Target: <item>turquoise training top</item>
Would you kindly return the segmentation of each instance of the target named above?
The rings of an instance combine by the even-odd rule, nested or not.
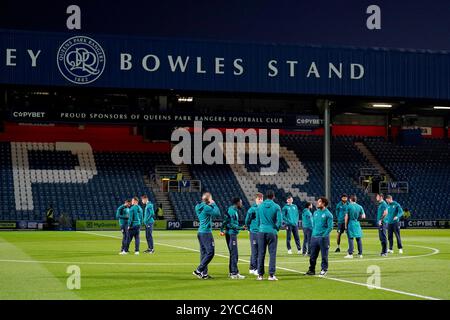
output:
[[[270,233],[277,234],[282,224],[282,215],[280,206],[273,201],[274,200],[266,199],[262,204],[258,206],[257,211],[257,215],[256,220],[257,218],[258,232],[261,233]]]
[[[212,218],[216,217],[217,218],[221,216],[219,207],[214,203],[210,204],[206,204],[205,202],[201,202],[195,206],[195,212],[199,220],[199,224],[198,233],[211,233],[212,231]]]
[[[221,231],[227,233],[225,234],[235,235],[239,234],[239,230],[243,230],[243,227],[239,226],[239,219],[237,207],[233,205],[228,208],[228,209],[223,218],[223,222],[222,224]]]
[[[312,237],[328,237],[333,228],[333,216],[331,212],[326,208],[322,209],[318,209],[314,212],[313,217],[313,228]]]
[[[153,205],[150,201],[148,202],[147,203],[144,212],[144,224],[146,225],[153,224],[155,220],[155,214]]]
[[[255,202],[248,210],[245,219],[245,225],[250,229],[248,230],[252,233],[257,233],[259,229],[258,228],[257,222],[256,219],[256,213],[258,206]]]
[[[306,208],[302,210],[302,228],[311,229],[313,228],[313,223],[312,214],[310,210]]]
[[[384,200],[379,203],[377,211],[377,225],[383,215],[384,211],[388,209],[388,205],[387,204]],[[388,215],[386,215],[382,222],[385,223],[389,222],[388,221]]]
[[[336,205],[336,209],[337,221],[339,223],[345,223],[345,216],[348,210],[348,206],[349,204],[348,202],[344,203],[341,201]]]
[[[348,219],[347,232],[349,237],[352,238],[360,238],[363,236],[362,231],[360,224],[359,219],[363,214],[365,214],[363,207],[356,203],[350,203],[348,206]]]
[[[142,222],[143,211],[141,207],[138,205],[132,205],[130,209],[129,210],[129,226],[132,227],[141,226]]]
[[[299,217],[299,213],[298,208],[295,204],[291,204],[291,205],[286,204],[282,209],[283,221],[284,221],[286,225],[293,226],[298,226]]]
[[[116,219],[120,220],[119,221],[120,226],[124,226],[124,225],[128,224],[129,216],[129,208],[123,204],[120,206],[119,206],[116,212]]]
[[[395,201],[394,201],[389,204],[388,205],[388,209],[387,220],[388,224],[393,224],[399,221],[400,219],[403,215],[403,210],[399,203],[398,203]],[[395,219],[394,221],[394,217],[397,217],[396,221]]]

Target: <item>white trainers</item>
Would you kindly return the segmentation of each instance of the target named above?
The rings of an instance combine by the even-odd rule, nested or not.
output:
[[[353,255],[352,254],[348,254],[343,258],[349,259],[353,259]]]
[[[126,255],[129,253],[125,251],[122,251],[118,254],[121,255]]]
[[[250,269],[249,272],[249,274],[254,275],[258,275],[258,273],[256,269]]]
[[[141,253],[138,251],[133,254],[138,255]]]
[[[363,255],[358,255],[358,258],[362,259],[363,257]]]
[[[298,250],[297,254],[300,255],[304,254],[303,253],[302,250]]]
[[[387,253],[392,254],[395,252],[392,250],[388,250]]]
[[[262,281],[263,280],[263,276],[258,275],[257,279],[255,280],[259,281]]]
[[[399,249],[399,254],[403,254],[403,249]]]
[[[292,250],[288,250],[289,251],[287,252],[290,256],[292,254]]]
[[[327,275],[327,271],[323,270],[322,269],[319,275],[319,277],[325,277]]]
[[[243,276],[239,274],[234,274],[236,275],[231,275],[230,278],[234,280],[241,280],[245,279],[245,276]]]
[[[275,276],[269,276],[268,280],[271,281],[278,281],[278,278]]]

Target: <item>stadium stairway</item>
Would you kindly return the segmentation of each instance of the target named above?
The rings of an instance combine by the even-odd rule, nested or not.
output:
[[[163,192],[160,190],[160,186],[158,185],[154,179],[152,179],[146,175],[145,177],[144,175],[144,183],[146,184],[148,188],[152,190],[157,204],[162,204],[162,205],[164,212],[164,216],[165,220],[171,221],[175,221],[176,220],[176,216],[171,202],[167,192]],[[156,203],[155,205],[155,213],[156,211]]]
[[[389,174],[383,166],[377,159],[374,154],[370,151],[364,143],[365,142],[356,141],[354,144],[356,147],[364,156],[374,168],[378,170],[379,173],[386,176],[388,180],[392,180]]]

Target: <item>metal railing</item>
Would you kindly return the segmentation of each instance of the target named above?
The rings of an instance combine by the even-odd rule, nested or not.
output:
[[[380,192],[385,194],[394,193],[409,193],[409,183],[405,181],[391,181],[389,182],[380,182],[379,186]]]
[[[161,166],[156,166],[155,169],[155,175],[156,175],[158,179],[164,178],[165,177],[170,178],[174,176],[178,173],[178,167],[173,165],[163,165]]]
[[[172,165],[164,165],[160,166],[155,166],[155,173],[151,175],[151,179],[156,182],[160,191],[165,192],[201,192],[201,181],[192,179],[188,180],[183,179],[181,180],[177,180],[176,177],[179,172],[179,167]]]
[[[199,180],[179,180],[181,181],[173,180],[169,180],[168,185],[167,192],[201,192],[201,181]]]
[[[361,168],[360,171],[360,176],[373,176],[380,175],[380,173],[378,169],[369,167],[365,167],[367,168]]]

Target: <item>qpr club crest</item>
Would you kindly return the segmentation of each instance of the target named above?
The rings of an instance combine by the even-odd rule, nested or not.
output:
[[[57,55],[57,66],[62,75],[69,81],[75,84],[88,84],[97,80],[103,72],[105,67],[105,54],[103,49],[100,44],[91,38],[84,36],[75,36],[68,39],[59,47]]]

